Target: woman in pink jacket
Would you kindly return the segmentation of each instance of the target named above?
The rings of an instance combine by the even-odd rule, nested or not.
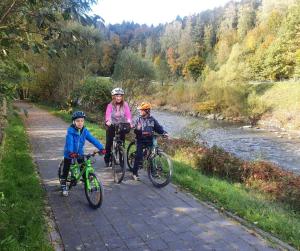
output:
[[[115,134],[114,126],[113,125],[115,124],[127,122],[131,124],[132,124],[132,118],[130,109],[128,103],[124,101],[124,90],[121,88],[116,88],[111,91],[112,97],[112,101],[107,105],[105,119],[105,123],[107,127],[106,132],[106,147],[105,145],[106,153],[104,159],[107,167],[109,163],[111,153],[111,149],[113,141],[113,138]],[[125,140],[125,134],[121,134],[120,136],[122,140]]]

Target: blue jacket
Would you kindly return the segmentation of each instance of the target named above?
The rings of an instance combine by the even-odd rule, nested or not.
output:
[[[75,128],[76,127],[72,125],[68,128],[67,132],[65,145],[64,150],[64,157],[70,159],[69,153],[76,153],[80,155],[84,155],[84,150],[85,140],[87,140],[100,150],[103,149],[103,145],[95,138],[92,136],[88,129],[84,127],[81,131]]]
[[[167,132],[163,129],[163,128],[154,117],[151,116],[145,117],[140,116],[136,119],[135,124],[135,128],[136,128],[134,132],[135,132],[137,140],[146,141],[152,141],[153,139],[153,133],[155,132],[159,134],[163,134]],[[138,129],[137,128],[138,124],[142,128]]]

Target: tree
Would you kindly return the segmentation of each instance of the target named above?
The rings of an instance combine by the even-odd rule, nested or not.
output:
[[[240,40],[243,40],[249,30],[254,27],[255,23],[255,10],[251,7],[253,6],[246,5],[242,5],[239,10],[238,21],[238,27],[237,25],[238,32],[238,36]]]
[[[62,34],[66,34],[61,22],[62,21],[74,20],[79,22],[84,25],[89,25],[93,24],[101,18],[98,16],[91,17],[85,13],[91,10],[91,4],[95,4],[96,0],[52,0],[46,1],[42,0],[38,1],[24,0],[3,0],[0,4],[0,45],[1,53],[6,53],[17,45],[26,50],[31,49],[35,52],[38,52],[45,47],[50,55],[57,52],[57,48],[51,48],[47,42],[55,39],[59,39]],[[75,32],[67,31],[70,38],[79,38]],[[35,36],[36,34],[40,36]]]
[[[170,71],[170,69],[166,60],[161,58],[160,56],[157,56],[154,61],[154,67],[155,65],[157,79],[161,82],[161,85],[163,85],[165,81],[169,79],[171,74]]]
[[[148,61],[143,59],[139,56],[131,49],[123,49],[119,54],[116,61],[114,72],[112,77],[114,81],[117,81],[123,88],[127,89],[127,93],[132,96],[138,93],[145,92],[149,86],[151,79],[152,81],[155,77],[154,69],[152,63]]]
[[[202,71],[204,67],[204,62],[202,58],[198,56],[190,58],[186,65],[186,67],[188,71],[194,80],[196,81],[201,74]]]
[[[186,24],[184,29],[181,32],[180,41],[179,39],[178,48],[178,56],[179,54],[178,62],[183,65],[187,62],[189,58],[196,55],[196,52],[194,44],[192,37],[192,22],[191,18],[187,18]]]

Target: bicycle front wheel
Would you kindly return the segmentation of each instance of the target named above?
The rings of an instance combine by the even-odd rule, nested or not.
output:
[[[85,181],[85,194],[90,206],[95,209],[99,208],[101,205],[103,201],[103,187],[101,183],[98,179],[96,175],[93,173],[89,173],[88,176]]]
[[[123,147],[117,147],[113,153],[112,167],[114,179],[114,182],[119,183],[121,183],[124,178],[125,174],[125,166],[124,155],[124,151]]]
[[[173,171],[173,165],[171,160],[169,156],[163,152],[158,152],[154,157],[149,159],[148,174],[148,176],[150,180],[154,186],[160,188],[165,186],[169,184],[170,183]]]

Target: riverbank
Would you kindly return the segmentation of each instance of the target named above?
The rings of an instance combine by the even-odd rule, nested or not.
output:
[[[47,239],[47,234],[46,225],[44,217],[44,192],[40,184],[31,156],[28,141],[22,121],[17,114],[10,112],[8,120],[8,125],[5,131],[6,136],[4,140],[2,152],[4,153],[0,162],[0,250],[53,250]]]
[[[266,130],[276,134],[276,137],[289,138],[287,139],[300,138],[300,86],[299,81],[295,80],[290,81],[276,82],[258,82],[245,84],[241,92],[246,93],[237,98],[235,92],[231,93],[232,97],[231,103],[232,107],[228,106],[223,107],[224,104],[218,102],[219,96],[215,97],[211,96],[217,100],[209,100],[210,93],[206,93],[203,99],[203,87],[199,84],[175,84],[171,86],[157,87],[157,92],[150,97],[143,97],[143,99],[149,99],[156,109],[163,111],[168,111],[187,116],[202,118],[210,120],[223,120],[242,123],[247,127]],[[236,106],[237,102],[242,104]]]
[[[174,139],[164,143],[161,142],[166,151],[172,156],[174,163],[174,182],[181,187],[188,191],[201,200],[208,201],[212,203],[222,211],[228,211],[247,220],[253,228],[258,227],[268,232],[286,242],[292,245],[300,250],[300,214],[295,208],[288,203],[277,201],[274,196],[267,193],[268,191],[259,190],[259,184],[266,185],[261,187],[267,188],[271,184],[276,181],[271,174],[272,167],[267,165],[263,172],[259,172],[260,168],[259,164],[255,173],[246,168],[242,169],[245,163],[220,150],[220,151],[209,150],[205,147],[197,145],[187,141]],[[86,126],[98,137],[104,141],[105,131],[97,126],[96,124],[86,123]],[[57,116],[61,117],[67,121],[70,121],[70,115],[65,112],[56,110],[49,107],[47,109]],[[245,171],[244,175],[249,174],[247,177],[256,177],[253,181],[254,186],[244,183],[240,174],[243,169]],[[221,179],[215,171],[204,175],[200,165],[215,170],[219,170],[221,174],[226,174]],[[289,186],[288,187],[292,193],[296,191]],[[285,175],[281,172],[278,176]],[[275,188],[276,194],[279,190]],[[285,196],[290,197],[291,193]]]

